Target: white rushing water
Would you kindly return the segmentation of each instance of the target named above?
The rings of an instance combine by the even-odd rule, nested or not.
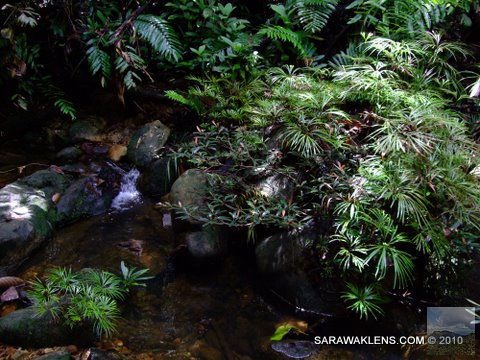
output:
[[[111,208],[118,210],[125,210],[130,208],[136,204],[141,203],[141,195],[136,186],[140,173],[136,168],[135,168],[127,172],[123,175],[121,182],[121,186],[119,194],[113,199]]]

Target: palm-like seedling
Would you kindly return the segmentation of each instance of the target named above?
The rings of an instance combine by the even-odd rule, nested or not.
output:
[[[74,273],[71,269],[61,268],[52,269],[45,280],[37,280],[32,282],[29,294],[34,300],[34,305],[40,315],[47,313],[55,319],[60,320],[72,328],[83,325],[91,325],[95,334],[99,336],[105,335],[109,338],[115,330],[115,324],[120,315],[117,300],[123,300],[131,287],[144,285],[144,281],[151,278],[146,275],[147,269],[137,270],[133,268],[129,268],[121,262],[122,278],[109,272],[87,269]]]
[[[375,290],[374,286],[370,285],[364,287],[358,286],[347,282],[347,289],[341,297],[349,304],[348,308],[357,313],[362,318],[368,319],[369,316],[373,316],[376,320],[378,316],[383,315],[383,309],[378,305],[382,303],[386,300]]]

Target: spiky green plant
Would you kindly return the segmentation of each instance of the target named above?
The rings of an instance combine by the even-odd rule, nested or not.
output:
[[[368,319],[371,315],[376,319],[384,313],[380,305],[386,300],[375,289],[371,284],[364,287],[355,285],[347,282],[347,289],[342,296],[342,297],[348,305],[348,309],[352,310],[359,315],[361,319]]]
[[[32,282],[29,294],[34,301],[34,305],[39,315],[47,314],[56,320],[64,323],[72,328],[86,326],[91,326],[94,333],[98,336],[110,337],[116,331],[116,322],[121,314],[118,301],[123,300],[131,288],[135,286],[145,286],[144,282],[152,277],[146,276],[148,269],[137,270],[133,268],[129,268],[121,261],[122,278],[110,272],[91,269],[85,269],[76,273],[68,268],[54,268],[47,273],[46,279],[42,280],[38,279]]]

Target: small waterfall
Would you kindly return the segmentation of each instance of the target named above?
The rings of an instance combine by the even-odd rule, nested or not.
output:
[[[113,199],[111,208],[118,210],[125,210],[130,208],[136,204],[141,203],[141,195],[136,186],[140,173],[137,169],[134,168],[124,174],[121,181],[121,185],[119,194]]]

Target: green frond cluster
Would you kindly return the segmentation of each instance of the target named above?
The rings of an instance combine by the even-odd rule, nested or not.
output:
[[[290,7],[295,11],[299,21],[305,31],[312,33],[318,33],[326,26],[331,16],[336,9],[339,3],[339,0],[295,0]]]
[[[357,313],[362,318],[368,319],[369,316],[372,316],[376,319],[384,313],[382,309],[379,305],[385,302],[385,298],[384,298],[375,290],[373,286],[369,285],[364,287],[357,286],[351,283],[347,283],[347,290],[342,297],[348,304],[349,302],[348,308]]]
[[[266,26],[261,29],[258,34],[260,35],[264,35],[273,40],[277,40],[289,43],[298,51],[301,56],[307,56],[309,52],[307,46],[305,42],[305,37],[300,33],[278,25],[269,25],[271,26]]]
[[[55,268],[49,271],[45,280],[36,280],[32,282],[29,294],[34,301],[34,305],[40,315],[47,314],[55,319],[63,322],[72,328],[87,325],[91,326],[96,335],[110,337],[115,331],[116,322],[120,316],[118,301],[123,300],[130,289],[135,286],[144,286],[144,281],[152,278],[145,275],[148,269],[137,270],[133,268],[129,268],[121,262],[122,278],[110,272],[91,269],[84,269],[78,273],[66,268]]]
[[[181,46],[176,34],[166,20],[159,16],[148,14],[143,14],[138,16],[134,23],[135,30],[138,32],[138,35],[150,44],[154,50],[158,52],[161,56],[174,61],[178,61],[181,57]]]

